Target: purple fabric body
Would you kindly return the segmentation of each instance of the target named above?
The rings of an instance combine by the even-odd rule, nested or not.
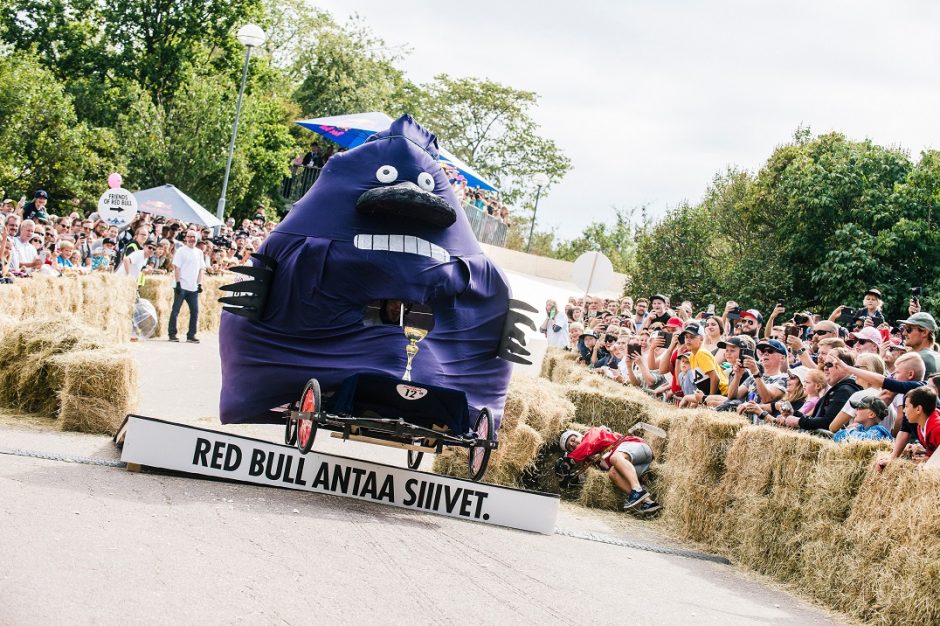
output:
[[[436,158],[436,138],[406,115],[363,145],[330,158],[316,183],[262,245],[260,253],[274,258],[278,264],[261,321],[257,322],[223,311],[219,336],[222,378],[219,413],[222,423],[283,423],[279,407],[298,399],[307,380],[316,377],[325,393],[335,389],[346,377],[359,372],[379,373],[400,377],[405,370],[407,341],[400,326],[362,324],[365,306],[374,300],[393,299],[432,305],[435,326],[421,344],[413,365],[412,381],[465,391],[473,420],[480,408],[489,407],[499,423],[512,364],[496,357],[511,294],[503,273],[484,256]],[[434,194],[445,199],[456,211],[457,221],[446,229],[408,220],[363,216],[355,208],[361,193],[383,185],[375,175],[386,164],[398,170],[397,182],[416,181],[423,171],[434,177]],[[443,261],[414,253],[358,249],[354,244],[355,235],[390,235],[414,236],[447,250],[451,259]]]

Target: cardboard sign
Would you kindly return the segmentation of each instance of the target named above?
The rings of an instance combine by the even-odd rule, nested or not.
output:
[[[102,220],[112,226],[124,227],[134,220],[137,214],[138,204],[135,196],[129,191],[120,187],[114,187],[103,193],[98,202],[98,212]]]
[[[553,533],[559,505],[559,496],[502,487],[313,451],[304,456],[295,448],[250,438],[132,415],[127,420],[121,459],[127,463],[264,485],[343,496],[466,520],[547,534]]]

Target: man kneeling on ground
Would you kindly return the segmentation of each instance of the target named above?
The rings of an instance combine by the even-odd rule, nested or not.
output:
[[[662,508],[641,485],[640,478],[646,473],[653,458],[653,454],[649,445],[642,438],[613,432],[606,427],[591,427],[583,436],[578,431],[568,430],[562,434],[559,443],[563,451],[567,453],[565,459],[580,465],[595,464],[601,469],[607,472],[610,480],[620,489],[628,494],[623,506],[623,510],[635,510],[642,514],[652,513]]]

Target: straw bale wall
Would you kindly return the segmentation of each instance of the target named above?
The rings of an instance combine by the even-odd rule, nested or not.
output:
[[[828,606],[873,624],[940,624],[940,601],[933,592],[940,584],[940,492],[940,472],[904,461],[896,461],[880,474],[873,462],[891,449],[884,441],[843,444],[786,429],[751,425],[736,416],[705,410],[680,410],[651,398],[640,390],[623,388],[576,365],[570,352],[549,351],[541,373],[560,387],[575,406],[575,429],[603,423],[620,432],[641,420],[668,431],[666,442],[651,440],[657,457],[645,481],[664,506],[661,522],[673,534],[774,578]],[[584,506],[618,510],[624,498],[600,470],[587,471],[581,489],[567,493],[559,489],[550,469],[562,451],[549,441],[540,453],[539,488],[573,499]]]

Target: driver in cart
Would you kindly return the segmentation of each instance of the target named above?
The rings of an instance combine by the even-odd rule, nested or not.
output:
[[[615,433],[605,426],[589,428],[583,435],[575,430],[566,430],[560,437],[559,444],[566,455],[560,459],[556,467],[560,475],[569,475],[585,471],[591,464],[607,472],[609,478],[619,489],[628,494],[623,506],[624,510],[632,511],[645,515],[658,511],[661,507],[642,486],[640,480],[648,470],[653,458],[652,449],[643,438]]]

